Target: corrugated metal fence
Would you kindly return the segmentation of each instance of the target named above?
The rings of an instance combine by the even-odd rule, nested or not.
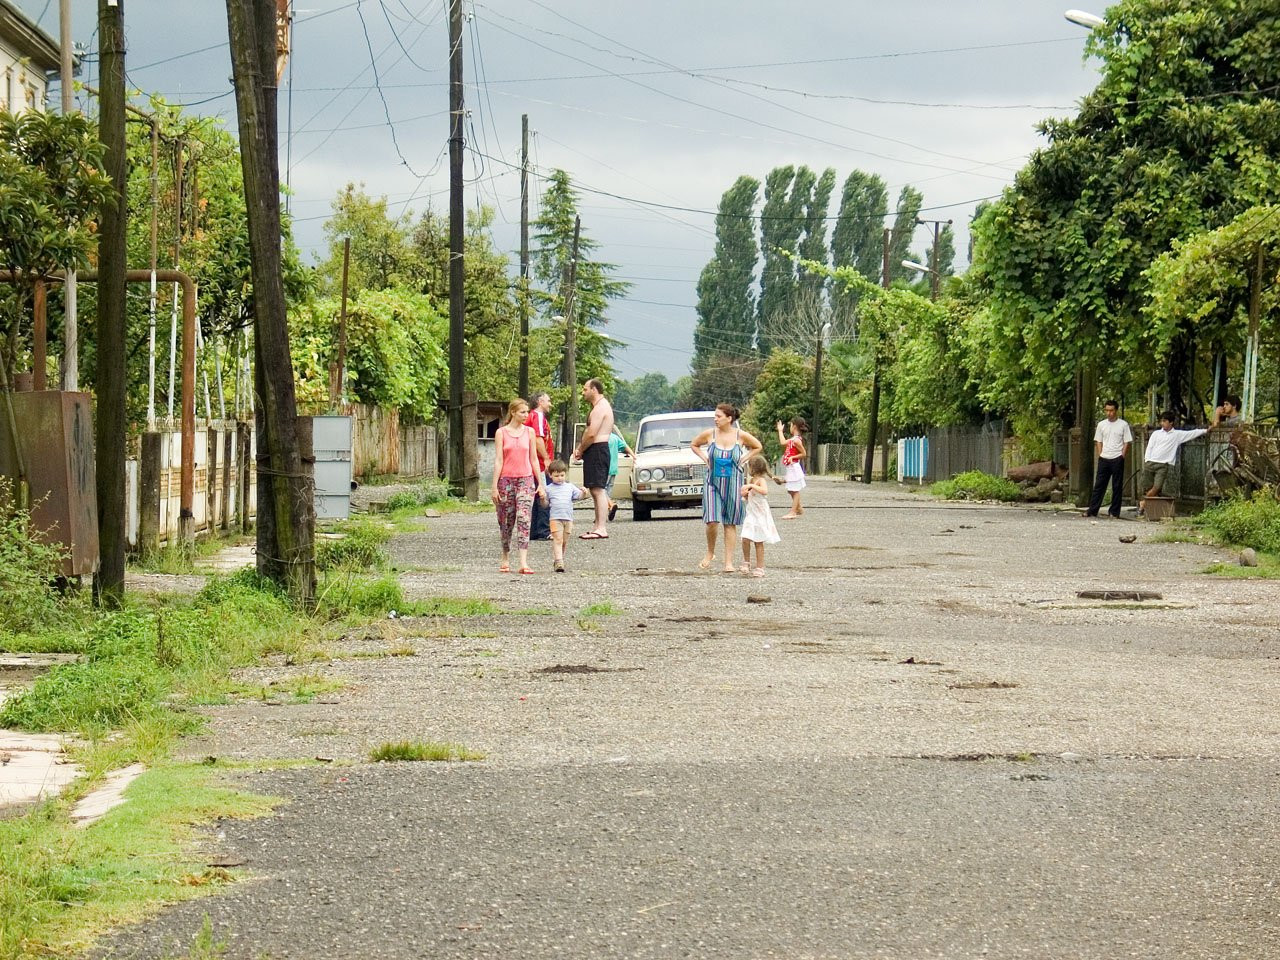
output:
[[[933,427],[923,434],[898,439],[898,478],[900,482],[932,483],[967,471],[976,470],[1002,477],[1005,471],[1005,422],[1001,420],[978,426]]]

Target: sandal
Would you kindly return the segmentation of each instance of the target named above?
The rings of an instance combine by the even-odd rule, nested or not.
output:
[[[536,572],[534,569],[527,567],[522,567],[517,571],[521,575],[532,575]]]
[[[504,563],[499,566],[498,571],[501,574],[506,574],[511,572],[510,566],[508,563]]]
[[[765,572],[763,568],[758,567],[753,570],[752,576],[756,578],[762,578],[765,576]]]
[[[748,563],[742,563],[739,567],[739,572],[745,575],[749,573],[751,568]]]

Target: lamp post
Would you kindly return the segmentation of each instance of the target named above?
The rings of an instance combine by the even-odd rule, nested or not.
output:
[[[1077,9],[1070,9],[1064,12],[1065,19],[1075,24],[1092,30],[1105,25],[1105,19],[1101,16]]]
[[[832,326],[831,322],[825,322],[820,329],[816,347],[813,399],[811,441],[814,446],[814,456],[813,465],[817,466],[817,446],[820,417],[820,403],[822,364],[824,348],[829,346],[830,337]]]
[[[931,294],[930,299],[936,301],[938,296],[939,290],[940,275],[938,271],[923,264],[910,260],[904,259],[901,263],[902,266],[910,270],[931,275]]]

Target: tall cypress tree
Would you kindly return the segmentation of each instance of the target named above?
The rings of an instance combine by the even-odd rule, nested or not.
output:
[[[835,183],[836,173],[833,168],[827,168],[817,179],[807,201],[803,236],[798,247],[799,256],[810,261],[826,262],[827,256],[826,231],[826,220]],[[811,296],[819,296],[825,287],[825,278],[821,273],[797,268],[801,291]]]
[[[910,248],[917,224],[916,223],[923,201],[923,193],[908,184],[902,188],[899,195],[889,249],[889,267],[891,280],[906,278],[912,280],[916,279],[915,273],[902,265],[902,260],[910,258]]]
[[[765,354],[771,348],[774,326],[794,304],[798,284],[794,265],[781,251],[796,252],[804,225],[805,212],[816,179],[810,168],[786,166],[773,169],[766,177],[761,227],[762,265],[757,329],[759,346]]]
[[[698,282],[698,322],[694,336],[695,352],[693,366],[694,372],[705,372],[715,356],[723,356],[735,360],[754,356],[756,307],[753,285],[758,252],[754,224],[754,210],[760,186],[759,180],[743,175],[722,196],[716,220],[716,243],[714,255],[704,268]]]
[[[888,202],[886,185],[879,176],[853,169],[844,182],[837,221],[832,232],[831,249],[832,264],[837,267],[851,266],[872,282],[880,282],[882,251],[882,234]],[[853,328],[853,313],[859,297],[839,284],[832,293],[835,322],[842,335]]]

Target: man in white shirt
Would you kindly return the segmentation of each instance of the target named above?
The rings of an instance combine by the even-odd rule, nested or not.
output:
[[[1222,416],[1222,408],[1216,408],[1213,420],[1208,428],[1180,430],[1173,427],[1174,413],[1168,410],[1160,414],[1160,429],[1152,433],[1147,440],[1144,464],[1139,481],[1139,489],[1148,488],[1139,503],[1139,513],[1143,512],[1145,498],[1160,496],[1169,466],[1176,461],[1181,445],[1205,434],[1219,424]]]
[[[1118,403],[1114,400],[1109,400],[1104,403],[1105,418],[1098,423],[1094,436],[1097,465],[1097,470],[1086,517],[1097,517],[1109,482],[1111,488],[1111,500],[1108,514],[1113,518],[1120,518],[1125,457],[1134,438],[1129,424],[1118,416]]]

